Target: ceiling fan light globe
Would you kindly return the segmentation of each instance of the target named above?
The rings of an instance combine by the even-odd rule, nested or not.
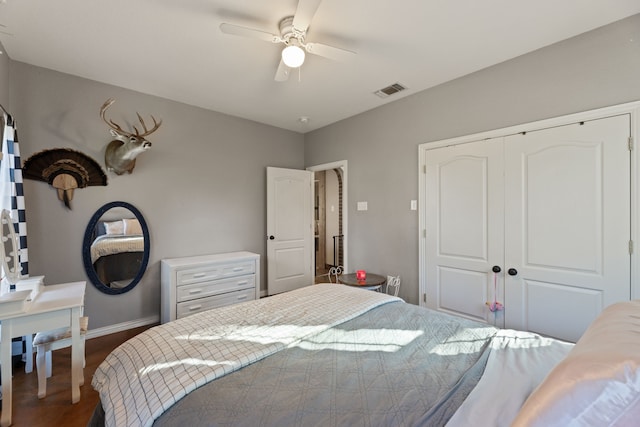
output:
[[[286,65],[291,68],[297,68],[301,66],[304,62],[305,58],[305,53],[303,49],[298,46],[292,45],[284,48],[282,52],[282,59],[285,64]]]

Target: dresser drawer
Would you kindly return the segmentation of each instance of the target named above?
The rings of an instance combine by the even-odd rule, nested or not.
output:
[[[176,311],[176,317],[179,318],[214,308],[221,307],[255,299],[255,292],[253,288],[239,291],[226,293],[224,294],[178,303]]]
[[[224,264],[212,266],[206,266],[181,270],[177,271],[177,286],[181,286],[224,278],[256,273],[255,272],[255,262],[249,262]]]
[[[255,275],[251,275],[236,277],[205,282],[201,282],[193,284],[180,286],[176,289],[177,302],[182,302],[205,297],[245,289],[250,288],[255,293]]]
[[[255,299],[260,298],[260,255],[245,251],[234,252],[165,259],[161,260],[161,322],[165,323],[187,315],[212,308],[224,306]]]

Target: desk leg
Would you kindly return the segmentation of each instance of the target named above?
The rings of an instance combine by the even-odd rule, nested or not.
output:
[[[12,362],[11,358],[12,336],[12,323],[10,319],[2,321],[2,329],[0,337],[0,356],[2,383],[2,412],[0,420],[0,426],[7,427],[11,425],[12,415]]]
[[[24,336],[25,342],[25,359],[26,357],[25,364],[25,373],[31,373],[33,370],[33,344],[32,346],[33,338],[33,334],[28,334]]]
[[[79,319],[81,314],[79,306],[71,310],[71,321],[72,343],[72,370],[71,374],[72,386],[72,403],[77,403],[80,399],[80,389],[79,389],[82,359],[80,352],[81,348],[80,341],[80,328]]]

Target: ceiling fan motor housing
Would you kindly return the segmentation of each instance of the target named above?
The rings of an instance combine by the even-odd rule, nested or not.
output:
[[[293,27],[294,16],[289,16],[284,18],[280,21],[279,26],[282,42],[287,45],[295,45],[304,47],[304,38],[306,34],[306,31],[301,31]]]

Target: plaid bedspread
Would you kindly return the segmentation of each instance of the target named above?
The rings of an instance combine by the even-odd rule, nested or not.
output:
[[[157,417],[188,393],[207,383],[277,352],[386,303],[401,300],[387,295],[334,284],[320,284],[263,299],[207,311],[152,328],[126,342],[113,351],[97,369],[91,385],[99,392],[104,411],[106,426],[150,426]]]

